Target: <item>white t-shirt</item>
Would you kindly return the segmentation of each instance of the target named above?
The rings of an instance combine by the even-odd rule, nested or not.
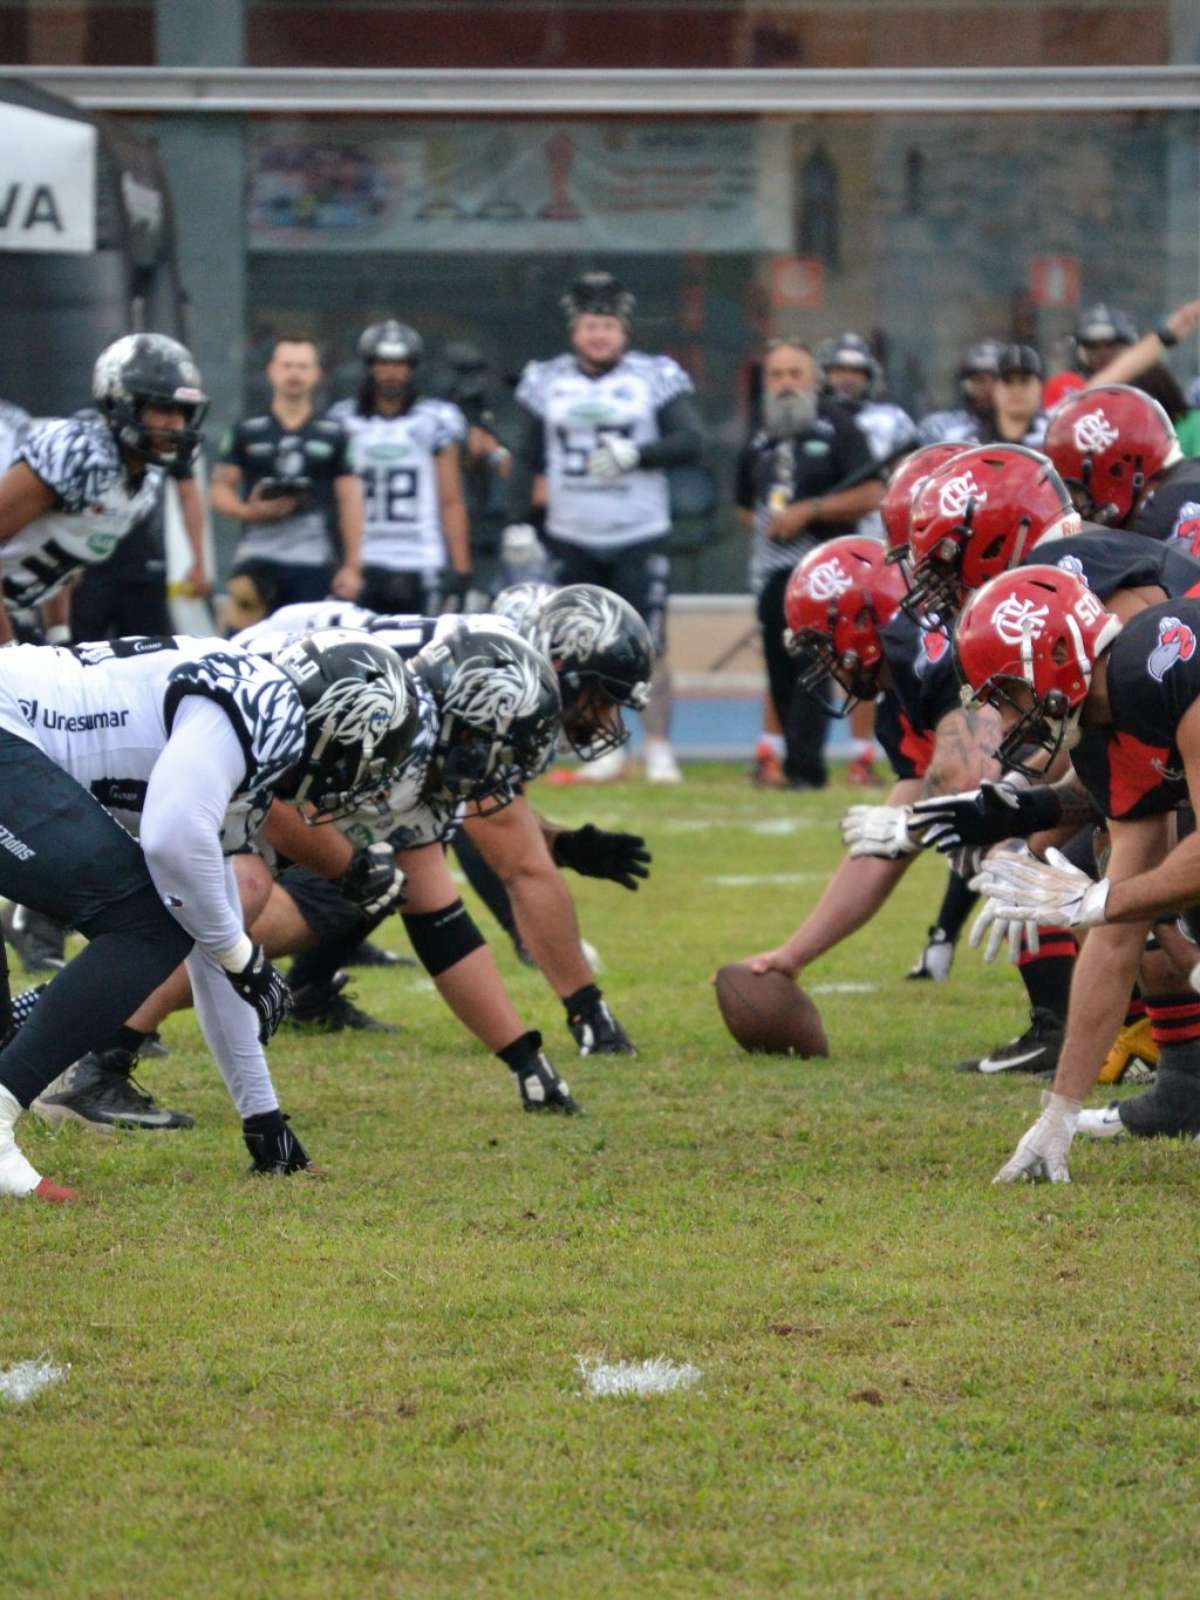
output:
[[[419,398],[406,413],[394,417],[362,416],[353,401],[338,402],[328,413],[346,429],[350,439],[350,460],[363,485],[364,505],[363,564],[399,572],[438,571],[447,565],[438,494],[436,458],[442,451],[465,440],[468,426],[461,410],[448,402]]]
[[[16,455],[56,494],[59,503],[54,509],[38,517],[0,547],[5,600],[12,606],[26,607],[38,604],[58,591],[75,572],[106,560],[137,523],[153,509],[162,490],[163,471],[149,465],[136,483],[131,483],[110,428],[98,414],[83,413],[73,417],[32,424]]]
[[[553,536],[584,548],[611,549],[663,536],[670,527],[669,491],[665,470],[636,470],[611,480],[592,479],[587,472],[587,458],[605,436],[618,436],[640,446],[659,440],[658,412],[679,396],[694,390],[687,373],[671,358],[629,350],[611,370],[594,377],[584,372],[573,354],[566,353],[545,362],[532,362],[525,368],[515,399],[544,423],[547,494],[546,529]]]

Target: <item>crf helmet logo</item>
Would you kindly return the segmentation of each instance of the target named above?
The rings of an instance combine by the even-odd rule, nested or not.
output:
[[[1019,645],[1026,639],[1039,639],[1043,633],[1049,613],[1049,604],[1038,605],[1031,599],[1012,596],[1005,600],[993,611],[991,620],[1003,642],[1010,645]]]
[[[939,494],[939,510],[943,516],[959,518],[963,515],[972,499],[980,506],[987,502],[987,494],[979,488],[971,472],[958,476],[950,478],[941,488]]]
[[[808,588],[814,598],[824,601],[838,598],[852,588],[853,580],[845,571],[838,560],[834,558],[816,565],[808,575]]]
[[[1081,559],[1074,555],[1066,555],[1059,559],[1056,564],[1057,568],[1075,577],[1086,584],[1087,580]]]
[[[1189,661],[1196,652],[1196,635],[1192,628],[1176,617],[1168,616],[1160,619],[1158,625],[1158,642],[1148,658],[1148,671],[1151,677],[1161,683],[1167,671],[1179,661]]]
[[[1094,411],[1086,413],[1076,420],[1073,432],[1074,443],[1081,452],[1087,453],[1103,451],[1116,442],[1119,436],[1118,430],[1111,425],[1102,410],[1098,408]]]

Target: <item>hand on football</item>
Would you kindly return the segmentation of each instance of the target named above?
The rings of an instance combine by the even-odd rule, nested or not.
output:
[[[778,971],[790,978],[794,979],[802,964],[794,961],[787,956],[785,945],[774,950],[761,953],[747,959],[747,964],[755,974],[761,975],[771,971]]]
[[[1043,1113],[1021,1139],[1013,1155],[995,1175],[993,1184],[1010,1184],[1022,1179],[1034,1181],[1041,1179],[1054,1183],[1070,1183],[1070,1177],[1067,1160],[1081,1110],[1078,1100],[1046,1090],[1042,1095]]]

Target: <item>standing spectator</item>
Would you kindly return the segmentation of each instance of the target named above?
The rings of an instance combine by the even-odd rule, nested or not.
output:
[[[214,472],[211,499],[213,510],[242,523],[245,529],[236,552],[230,592],[248,612],[258,607],[259,617],[286,604],[320,600],[328,596],[356,600],[362,583],[362,492],[350,462],[348,437],[338,421],[316,415],[312,399],[322,376],[317,347],[309,337],[277,338],[266,371],[273,399],[269,412],[242,419],[227,432]]]
[[[818,367],[810,351],[799,340],[781,339],[770,343],[764,365],[763,427],[749,441],[739,461],[737,503],[745,521],[753,527],[750,582],[755,593],[771,692],[781,724],[785,780],[794,788],[823,787],[827,780],[823,751],[828,712],[816,698],[796,688],[797,664],[784,647],[783,594],[792,569],[807,552],[825,540],[851,532],[860,518],[878,508],[884,488],[865,436],[838,401],[818,395]]]
[[[1075,341],[1077,364],[1089,387],[1099,383],[1128,383],[1142,390],[1161,405],[1174,425],[1187,414],[1188,404],[1180,384],[1162,359],[1165,350],[1173,346],[1184,333],[1194,326],[1187,304],[1162,321],[1153,333],[1140,339],[1133,319],[1121,309],[1100,304],[1083,311],[1076,328]]]
[[[511,453],[500,437],[492,404],[489,363],[482,350],[470,341],[454,341],[444,346],[434,392],[460,409],[468,425],[462,463],[463,493],[468,515],[472,577],[465,610],[489,610],[493,598],[505,585],[500,558],[501,537],[506,520],[506,481],[511,468]]]
[[[532,508],[535,477],[545,476],[547,542],[562,584],[591,583],[610,588],[633,606],[649,626],[658,660],[645,717],[645,771],[650,782],[676,783],[682,778],[669,741],[670,681],[665,662],[670,559],[666,549],[671,520],[666,469],[698,461],[702,450],[702,430],[690,378],[673,359],[628,348],[635,297],[607,272],[588,272],[563,297],[572,349],[548,361],[529,363],[516,392],[520,426],[509,483],[507,547],[515,546],[514,529],[524,528]],[[589,764],[587,776],[613,778],[623,770],[624,752],[617,750]]]
[[[970,346],[964,354],[959,366],[957,376],[962,403],[959,407],[928,413],[919,424],[919,443],[951,442],[982,443],[991,421],[993,389],[998,370],[997,363],[1001,343],[994,339],[986,339]]]
[[[350,459],[363,485],[364,516],[362,605],[379,612],[439,615],[448,596],[464,597],[471,571],[468,525],[459,461],[459,446],[468,429],[459,407],[441,400],[418,397],[412,382],[423,352],[423,340],[412,327],[393,319],[366,327],[357,345],[365,370],[356,399],[338,402],[328,414],[350,436]]]
[[[982,442],[1000,442],[1026,445],[1031,448],[1040,448],[1045,436],[1047,418],[1042,406],[1042,365],[1038,352],[1028,345],[1013,344],[1003,347],[998,357],[998,376],[993,391],[993,425]]]

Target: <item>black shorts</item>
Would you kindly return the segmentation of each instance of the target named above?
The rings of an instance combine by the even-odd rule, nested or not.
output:
[[[330,597],[330,585],[337,569],[335,565],[307,565],[278,562],[260,558],[249,558],[237,563],[231,573],[231,577],[246,577],[253,583],[268,614],[287,605],[317,603]]]
[[[650,632],[656,655],[663,656],[666,646],[666,620],[670,586],[670,560],[665,536],[627,546],[608,552],[586,549],[547,535],[546,543],[556,563],[558,582],[563,585],[590,583],[608,588],[626,600],[645,621]]]
[[[279,877],[278,883],[291,897],[307,924],[319,940],[348,937],[354,934],[362,925],[365,919],[361,908],[345,896],[335,883],[299,866],[291,866]]]
[[[33,744],[0,729],[0,894],[19,904],[44,913],[63,924],[87,933],[93,919],[114,903],[153,885],[140,847],[92,795]]]
[[[363,584],[358,599],[360,605],[381,614],[435,616],[441,613],[444,596],[441,571],[404,572],[368,565],[363,568]]]

